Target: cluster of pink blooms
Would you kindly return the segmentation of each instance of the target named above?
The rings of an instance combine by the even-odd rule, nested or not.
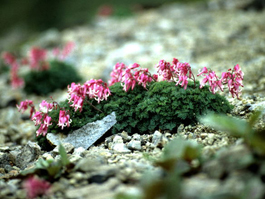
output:
[[[122,63],[117,63],[111,73],[111,80],[109,81],[109,85],[112,85],[117,82],[121,82],[123,89],[127,92],[130,88],[133,90],[136,84],[141,85],[146,88],[147,83],[158,80],[158,75],[161,75],[163,81],[169,81],[176,82],[176,85],[180,85],[186,89],[188,84],[189,79],[193,81],[195,86],[195,77],[192,72],[190,64],[185,62],[186,63],[179,62],[179,60],[174,57],[172,63],[161,60],[159,62],[156,66],[158,74],[151,75],[148,71],[148,69],[139,69],[139,64],[135,63],[130,66],[126,66]],[[227,83],[229,91],[232,95],[232,98],[236,96],[239,100],[239,95],[241,91],[240,87],[244,87],[243,86],[242,82],[244,74],[239,66],[240,65],[236,65],[233,70],[229,69],[228,71],[223,73],[221,78],[218,77],[213,70],[209,70],[205,67],[201,70],[197,76],[203,75],[204,77],[200,84],[200,88],[204,87],[208,83],[210,87],[209,90],[214,94],[220,89],[222,92]]]
[[[213,93],[214,93],[220,89],[222,92],[224,88],[225,83],[226,85],[227,83],[229,91],[232,95],[232,97],[236,97],[235,96],[239,99],[239,95],[241,92],[240,86],[241,87],[243,87],[243,83],[242,82],[244,75],[239,65],[235,65],[233,70],[229,68],[227,72],[223,72],[221,78],[220,78],[216,75],[214,71],[209,70],[205,67],[201,70],[199,72],[198,76],[202,75],[205,78],[201,81],[200,88],[202,88],[208,82],[210,87],[210,91]]]
[[[31,120],[35,123],[35,126],[39,126],[38,130],[36,132],[37,136],[41,135],[45,136],[47,134],[48,128],[52,123],[52,119],[48,114],[51,110],[56,109],[57,109],[58,104],[54,102],[52,103],[48,103],[48,102],[44,100],[40,103],[39,108],[40,111],[36,111],[33,102],[30,100],[26,100],[19,103],[21,104],[16,107],[23,113],[28,109],[26,108],[31,107],[30,112],[30,116]],[[60,110],[59,115],[59,120],[57,125],[61,127],[62,129],[66,126],[70,127],[71,120],[68,111],[62,110]]]
[[[87,98],[94,99],[99,102],[105,100],[103,99],[107,100],[108,96],[110,95],[110,91],[106,83],[101,80],[102,79],[96,80],[92,79],[88,81],[87,81],[82,85],[80,84],[72,83],[70,87],[68,85],[69,99],[69,103],[71,103],[70,107],[71,106],[75,108],[74,109],[75,111],[79,110],[81,113],[83,105],[85,99]]]
[[[26,100],[19,103],[21,104],[16,107],[23,113],[28,109],[26,108],[31,107],[30,112],[30,116],[31,120],[35,123],[35,126],[40,126],[36,132],[37,136],[41,135],[45,136],[47,134],[49,126],[54,122],[48,113],[54,109],[60,108],[59,115],[59,120],[57,124],[62,130],[65,126],[69,127],[71,122],[69,111],[61,108],[59,106],[56,102],[50,103],[44,100],[40,103],[39,107],[39,111],[36,111],[33,102],[30,100]],[[110,95],[110,91],[106,83],[101,80],[102,79],[97,80],[91,79],[83,84],[83,85],[72,83],[71,86],[68,86],[69,98],[69,102],[70,106],[74,108],[75,111],[79,110],[81,113],[83,104],[86,98],[92,99],[94,98],[98,103],[103,100],[107,100],[108,96]]]
[[[124,91],[125,89],[126,93],[130,88],[133,90],[136,84],[141,85],[145,88],[146,88],[147,83],[154,81],[157,81],[158,77],[159,76],[155,74],[152,76],[147,68],[139,68],[140,65],[136,63],[135,63],[130,66],[125,66],[125,64],[121,63],[117,63],[114,67],[113,71],[111,73],[111,79],[109,82],[109,86],[110,86],[117,82],[121,82]]]
[[[24,181],[23,186],[27,194],[27,197],[31,199],[37,198],[39,196],[47,195],[51,186],[51,184],[47,181],[40,179],[37,177],[33,176],[31,177],[30,177]]]
[[[12,88],[19,88],[24,86],[24,81],[23,79],[19,77],[18,72],[19,65],[17,60],[15,56],[8,52],[4,52],[2,55],[2,57],[6,65],[9,65],[11,68],[10,72],[10,76],[11,84]]]
[[[10,73],[10,77],[11,83],[12,88],[20,88],[24,86],[24,81],[23,79],[19,77],[18,72],[20,65],[29,65],[29,66],[32,70],[36,70],[40,71],[49,69],[49,64],[47,60],[47,56],[48,50],[37,47],[32,47],[29,53],[28,57],[23,57],[25,58],[18,59],[12,54],[8,52],[4,52],[2,53],[2,57],[4,61],[5,64],[11,67]],[[56,48],[53,51],[54,57],[60,60],[61,60],[65,59],[72,51],[74,47],[74,42],[67,42],[65,46],[62,49]]]
[[[73,50],[75,46],[75,43],[71,41],[69,41],[69,43],[68,41],[62,49],[58,48],[54,48],[53,51],[53,55],[60,60],[64,60]]]
[[[30,51],[28,61],[31,69],[36,70],[47,70],[49,69],[49,65],[47,61],[46,62],[47,51],[48,50],[37,47],[33,47]]]
[[[163,60],[160,60],[158,64],[156,66],[158,69],[157,73],[163,77],[163,80],[170,81],[175,81],[177,86],[178,85],[181,84],[181,86],[185,89],[187,88],[188,80],[188,78],[192,79],[192,77],[194,81],[194,77],[189,63],[183,63],[179,62],[179,60],[175,58],[173,58],[172,64]]]

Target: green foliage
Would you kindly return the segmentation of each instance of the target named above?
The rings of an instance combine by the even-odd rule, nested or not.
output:
[[[256,130],[255,131],[254,126],[260,117],[261,113],[260,111],[256,111],[249,119],[249,121],[246,121],[231,117],[226,116],[224,115],[210,114],[205,117],[201,118],[202,122],[220,130],[226,131],[232,135],[233,136],[243,138],[244,140],[255,152],[256,153],[260,155],[265,156],[265,130]]]
[[[192,172],[192,173],[196,173],[200,167],[200,163],[196,166],[192,166],[191,162],[194,160],[200,161],[201,151],[202,147],[197,143],[198,142],[185,140],[181,138],[176,138],[168,143],[165,148],[160,159],[154,162],[155,165],[161,167],[163,172],[162,176],[156,176],[153,172],[147,173],[143,176],[141,184],[143,188],[143,198],[146,199],[166,198],[169,199],[182,198],[182,186],[181,184],[182,180],[182,176]]]
[[[174,82],[161,81],[163,82],[156,82],[150,86],[149,90],[146,94],[144,99],[139,104],[137,108],[138,116],[141,121],[139,127],[140,132],[145,132],[149,130],[151,131],[155,129],[167,129],[172,130],[178,126],[183,123],[184,125],[193,124],[197,122],[197,117],[211,111],[218,113],[227,113],[231,111],[232,107],[226,99],[218,94],[213,94],[209,91],[209,87],[199,88],[199,83],[196,84],[196,88],[194,88],[194,84],[190,82],[186,90],[179,86],[175,86]]]
[[[68,170],[72,168],[73,166],[70,162],[68,158],[65,150],[63,146],[60,143],[59,148],[59,153],[61,157],[60,159],[56,161],[52,159],[45,160],[41,158],[35,163],[35,167],[32,168],[27,170],[22,171],[21,174],[22,176],[26,176],[36,174],[41,177],[50,181],[56,180],[57,179]]]
[[[25,84],[24,91],[28,94],[46,95],[58,89],[63,89],[73,82],[78,82],[82,79],[81,78],[73,66],[70,65],[63,62],[57,61],[53,61],[49,62],[50,66],[50,70],[38,71],[31,71],[24,76]]]
[[[137,107],[139,103],[143,100],[145,95],[147,91],[141,86],[136,85],[134,89],[135,90],[130,90],[127,92],[124,91],[120,84],[121,83],[117,83],[110,87],[111,92],[111,96],[109,97],[108,101],[106,101],[103,107],[103,112],[105,112],[109,114],[115,110],[117,122],[112,128],[112,133],[118,133],[122,131],[122,130],[126,130],[128,133],[132,133],[134,130],[138,131],[139,127],[140,118],[138,116]]]

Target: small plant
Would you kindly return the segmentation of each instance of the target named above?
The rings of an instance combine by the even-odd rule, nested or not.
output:
[[[261,115],[261,111],[257,111],[252,114],[248,121],[241,120],[236,118],[230,117],[224,115],[220,115],[216,114],[213,113],[201,118],[201,122],[202,122],[215,128],[219,130],[225,131],[229,133],[234,137],[243,138],[245,143],[257,154],[265,157],[265,131],[264,129],[256,130],[254,127]]]
[[[30,169],[24,170],[21,172],[19,177],[24,178],[22,179],[26,178],[23,183],[23,186],[27,193],[28,198],[35,198],[39,196],[47,195],[51,186],[51,182],[53,182],[57,180],[64,174],[68,172],[72,169],[74,165],[70,162],[67,156],[67,154],[63,146],[60,143],[59,148],[59,153],[61,157],[60,159],[56,161],[52,159],[45,160],[41,158],[36,162],[34,167]]]
[[[228,88],[233,97],[239,98],[242,85],[243,73],[237,64],[232,71],[230,68],[227,72],[223,73],[220,79],[214,72],[204,67],[197,76],[203,75],[204,77],[200,84],[197,82],[189,64],[179,62],[175,57],[171,63],[161,60],[157,66],[158,70],[158,74],[151,75],[147,68],[139,68],[140,65],[136,63],[130,66],[126,66],[122,63],[117,63],[114,68],[111,74],[111,79],[108,85],[101,80],[96,80],[92,79],[82,84],[84,85],[73,83],[68,87],[68,97],[67,101],[60,103],[55,102],[49,103],[45,101],[39,107],[45,106],[52,112],[36,112],[31,118],[38,127],[37,136],[41,135],[45,136],[48,131],[55,133],[59,131],[58,127],[62,127],[60,131],[67,133],[81,127],[87,123],[100,119],[114,111],[116,112],[117,122],[112,129],[113,134],[125,129],[130,133],[135,130],[140,133],[145,133],[159,128],[165,130],[167,129],[172,130],[179,124],[192,124],[197,122],[197,117],[204,114],[209,111],[220,113],[227,113],[231,111],[232,107],[225,98],[217,94],[217,90],[224,91],[224,85],[228,85]],[[27,102],[25,101],[18,106],[19,110],[25,110]],[[158,81],[158,75],[162,76],[162,81]],[[209,87],[205,85],[209,82]],[[64,129],[66,126],[71,128]]]
[[[52,159],[45,160],[41,158],[35,163],[35,167],[31,168],[32,169],[25,170],[21,172],[21,176],[30,176],[34,174],[42,178],[43,179],[50,181],[53,181],[57,179],[62,175],[73,167],[73,165],[69,160],[67,156],[66,152],[63,146],[60,143],[59,148],[59,153],[61,157],[60,159],[56,161]]]
[[[34,70],[33,70],[28,73],[23,77],[25,84],[24,90],[27,94],[46,95],[58,89],[62,89],[66,88],[69,83],[73,82],[77,82],[81,81],[81,78],[73,66],[64,62],[55,60],[49,62],[49,66],[50,66],[49,70],[38,71]],[[38,82],[37,84],[35,83]]]
[[[37,47],[33,47],[30,51],[28,57],[26,57],[18,60],[15,56],[8,52],[3,52],[2,57],[6,65],[10,66],[10,80],[12,88],[24,88],[24,91],[28,94],[46,95],[51,92],[55,91],[55,90],[64,88],[72,82],[77,82],[81,81],[81,78],[73,66],[64,62],[63,61],[72,50],[74,46],[73,42],[68,42],[62,50],[56,47],[53,51],[53,56],[54,60],[50,61],[47,60],[47,50]],[[24,65],[29,66],[30,70],[29,72],[23,75],[19,74],[19,68]]]
[[[170,199],[183,198],[182,180],[184,176],[188,176],[199,172],[201,164],[201,151],[202,147],[194,141],[186,140],[177,137],[166,145],[163,152],[161,156],[158,160],[154,161],[154,164],[162,169],[162,173],[158,176],[151,172],[147,172],[142,178],[140,185],[142,187],[143,191],[142,199],[158,199],[163,198]],[[193,164],[194,160],[198,162],[197,164]]]

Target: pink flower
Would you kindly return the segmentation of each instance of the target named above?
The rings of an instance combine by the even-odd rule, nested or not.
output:
[[[39,128],[36,132],[37,136],[41,135],[41,133],[44,137],[47,133],[48,129],[48,127],[53,124],[51,122],[51,117],[47,115],[49,114],[44,114],[44,116],[42,113],[41,118],[39,115],[38,121],[35,123],[39,123],[37,124],[41,126]],[[43,120],[41,119],[44,118]]]
[[[208,71],[209,73],[210,74],[206,75],[203,73],[200,74],[204,74],[205,78],[201,81],[200,86],[200,88],[204,87],[207,82],[208,82],[210,87],[209,90],[214,94],[220,89],[222,91],[223,91],[223,87],[222,80],[219,80],[218,76],[216,75],[214,71]]]
[[[48,126],[47,126],[44,124],[40,124],[40,126],[38,130],[36,132],[37,136],[41,135],[45,136],[46,135],[48,130]]]
[[[61,110],[60,109],[59,115],[59,119],[58,126],[61,126],[62,129],[67,126],[68,128],[70,125],[71,121],[69,113],[65,112],[67,111]]]
[[[236,76],[243,80],[244,74],[241,69],[239,65],[238,64],[234,66],[234,72],[235,76]]]
[[[123,70],[127,69],[126,68],[125,64],[123,63],[117,63],[114,67],[114,68],[110,75],[111,76],[111,80],[109,82],[109,86],[110,86],[117,82],[121,82],[123,74]]]
[[[203,74],[207,74],[208,73],[208,69],[206,67],[202,67],[204,68],[198,71],[200,73],[198,74],[196,75],[199,76]]]
[[[40,125],[42,123],[43,113],[38,111],[32,116],[31,120],[35,123],[35,126]]]
[[[84,99],[81,97],[77,95],[73,94],[71,96],[72,103],[73,102],[70,106],[74,107],[74,109],[76,112],[79,108],[80,113],[82,111],[83,103]]]
[[[27,193],[27,197],[31,199],[33,199],[39,196],[45,195],[48,194],[49,190],[51,186],[52,185],[48,182],[44,180],[42,180],[36,177],[30,177],[23,182],[23,186]]]
[[[62,52],[61,59],[65,59],[73,50],[75,46],[75,43],[71,41],[68,41],[62,50]]]
[[[19,104],[21,105],[16,105],[16,108],[17,106],[19,113],[21,110],[23,114],[27,109],[29,105],[31,107],[30,112],[30,118],[35,111],[35,108],[32,100],[26,100],[24,101],[23,101]]]
[[[233,71],[232,72],[230,68],[228,71],[229,72],[223,72],[222,75],[221,80],[223,84],[228,84],[228,87],[229,91],[232,95],[232,97],[236,97],[235,96],[239,99],[239,95],[241,92],[240,86],[241,87],[243,87],[243,80],[244,74],[241,70],[240,66],[237,64],[235,66]]]
[[[20,88],[24,86],[24,80],[18,76],[18,70],[19,64],[18,66],[17,62],[14,62],[12,66],[11,67],[10,74],[11,84],[12,88]]]
[[[45,100],[44,100],[40,103],[39,107],[42,112],[46,113],[51,111],[54,107],[53,103],[49,103]]]
[[[17,65],[16,58],[15,56],[8,52],[4,52],[2,55],[2,57],[4,60],[5,64],[10,65],[8,66],[13,66],[14,64]]]
[[[158,71],[157,71],[159,75],[162,75],[164,81],[165,80],[170,81],[173,77],[172,70],[172,66],[171,68],[170,62],[166,62],[165,60],[160,60],[158,65],[155,67],[158,68]],[[177,63],[177,59],[172,60],[175,62],[173,63]]]
[[[49,67],[48,63],[45,62],[46,58],[46,51],[47,50],[43,49],[37,47],[33,47],[30,51],[29,60],[30,67],[33,69],[42,70],[47,70]]]
[[[52,125],[51,121],[51,117],[49,116],[47,115],[49,114],[45,114],[44,117],[43,122],[45,126],[50,127],[48,126]]]
[[[181,83],[182,82],[181,86],[184,87],[185,91],[186,90],[188,83],[188,79],[187,81],[188,77],[186,76],[180,76],[178,82],[175,84],[177,85]]]
[[[153,81],[153,79],[149,72],[147,68],[143,68],[139,69],[139,70],[135,72],[134,77],[138,83],[139,86],[141,84],[145,89],[147,84],[148,83]]]
[[[125,74],[124,74],[121,82],[123,83],[122,86],[123,84],[123,89],[126,93],[130,88],[133,90],[136,84],[136,80],[133,76],[133,74],[132,74],[130,69],[128,67],[125,71]]]

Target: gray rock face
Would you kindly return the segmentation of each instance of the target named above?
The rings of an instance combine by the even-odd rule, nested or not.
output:
[[[68,143],[72,144],[75,148],[82,147],[86,149],[87,149],[93,144],[117,122],[116,119],[115,113],[114,112],[109,115],[98,121],[86,124],[86,125],[79,129],[74,131],[70,134],[66,136],[62,134],[56,134],[48,133],[47,135],[47,139],[53,144],[57,146],[60,142],[63,143]]]
[[[22,169],[25,169],[29,164],[34,162],[37,158],[38,160],[39,155],[41,155],[41,149],[39,145],[37,143],[29,141],[26,146],[23,147],[20,153],[19,152],[15,158],[15,162],[16,166]]]

